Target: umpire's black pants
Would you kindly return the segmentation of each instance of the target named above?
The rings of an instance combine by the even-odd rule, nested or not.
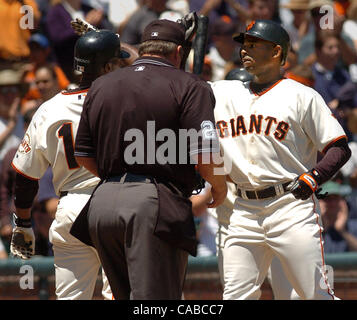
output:
[[[149,299],[181,299],[188,258],[188,253],[172,246],[156,237],[153,233],[156,222],[158,209],[158,196],[156,186],[148,180],[141,182],[124,182],[124,177],[113,181],[108,181],[99,186],[93,195],[88,214],[88,220],[90,236],[97,250],[105,272],[107,276],[115,299],[134,299],[138,300]]]

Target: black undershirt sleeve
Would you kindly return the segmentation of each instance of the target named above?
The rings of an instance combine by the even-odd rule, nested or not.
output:
[[[331,179],[348,160],[351,156],[351,151],[348,145],[346,138],[343,138],[338,140],[329,146],[325,153],[323,157],[316,165],[314,169],[318,171],[319,175],[319,179],[318,184],[320,185]]]
[[[33,180],[29,179],[22,175],[18,173],[16,174],[15,183],[15,200],[14,198],[15,206],[18,208],[24,209],[31,208],[34,200],[37,194],[39,186],[38,180]]]

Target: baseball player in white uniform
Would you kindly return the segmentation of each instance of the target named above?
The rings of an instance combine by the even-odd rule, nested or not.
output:
[[[73,237],[69,232],[73,222],[88,200],[99,179],[93,175],[83,167],[79,167],[74,157],[74,143],[85,97],[91,82],[100,75],[114,70],[122,64],[122,58],[128,58],[129,54],[121,48],[119,38],[115,33],[107,30],[98,30],[89,32],[78,39],[75,48],[75,69],[83,72],[81,83],[78,89],[61,92],[43,104],[35,114],[13,160],[12,166],[18,173],[16,179],[16,207],[15,226],[11,243],[11,252],[16,256],[26,259],[34,254],[34,238],[31,226],[30,210],[33,198],[37,191],[37,182],[45,172],[48,166],[52,166],[54,188],[60,199],[55,218],[51,226],[49,236],[53,247],[54,255],[57,299],[86,300],[92,298],[98,274],[101,264],[96,250]],[[112,299],[112,294],[106,277],[103,272],[103,288],[102,292],[105,299]]]
[[[260,288],[274,256],[280,260],[286,277],[301,299],[336,299],[326,276],[324,259],[320,211],[316,195],[317,187],[330,179],[348,159],[351,153],[348,147],[345,133],[319,94],[314,90],[290,79],[281,78],[280,68],[285,62],[289,46],[289,36],[281,26],[269,20],[252,21],[245,32],[237,35],[233,38],[242,44],[241,55],[244,67],[254,76],[253,80],[245,83],[238,81],[219,81],[211,84],[216,98],[215,116],[222,147],[230,178],[237,186],[237,194],[224,245],[224,299],[259,299],[261,293]],[[317,163],[318,150],[324,155]]]

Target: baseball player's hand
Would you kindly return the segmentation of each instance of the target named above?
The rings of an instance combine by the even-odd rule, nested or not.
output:
[[[191,42],[197,30],[198,17],[197,16],[196,12],[190,12],[190,13],[186,15],[181,19],[180,19],[176,22],[182,24],[185,28],[185,41],[187,42]]]
[[[307,172],[295,178],[293,182],[288,186],[288,190],[294,195],[296,199],[306,200],[307,199],[317,190],[318,184],[315,177],[312,172]]]
[[[20,219],[14,214],[14,222],[15,226],[13,230],[10,247],[10,251],[14,257],[18,257],[22,259],[28,259],[35,254],[35,238],[33,230],[31,226],[31,219],[26,220]]]
[[[71,26],[77,35],[81,36],[90,31],[96,30],[96,27],[93,26],[87,22],[80,19],[81,18],[76,18],[76,20],[72,20],[71,22]]]
[[[226,198],[228,190],[227,188],[227,184],[225,183],[218,188],[211,187],[212,202],[211,202],[206,206],[209,208],[214,208],[222,204]]]

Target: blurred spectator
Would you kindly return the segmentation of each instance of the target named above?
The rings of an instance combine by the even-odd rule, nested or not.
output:
[[[49,10],[54,0],[36,0],[37,5],[41,15],[40,20],[36,29],[36,32],[38,32],[47,36],[46,24],[47,16]]]
[[[169,9],[166,5],[167,0],[146,0],[144,5],[142,6],[130,16],[130,18],[128,22],[123,29],[121,35],[121,41],[133,45],[139,44],[141,40],[141,36],[145,27],[152,21],[158,19],[161,13]]]
[[[210,189],[211,187],[207,182],[205,187],[199,194],[191,196],[192,207],[192,211],[195,217],[198,243],[197,252],[197,256],[216,256],[216,245],[215,240],[218,229],[218,225],[217,221],[209,212],[207,205],[211,200]]]
[[[218,224],[216,219],[209,213],[209,209],[207,209],[204,214],[200,215],[200,221],[198,231],[198,235],[199,243],[197,249],[197,256],[216,256],[216,244],[215,240],[216,234],[218,230]]]
[[[209,57],[206,55],[204,58],[203,66],[202,67],[202,73],[197,75],[203,80],[206,81],[212,81],[212,63]],[[191,69],[190,67],[191,73],[193,70],[193,60],[191,63]]]
[[[310,21],[309,10],[308,12],[309,6],[309,0],[290,0],[290,1],[281,5],[282,9],[283,8],[289,9],[292,15],[292,21],[289,23],[284,23],[284,27],[289,34],[291,42],[291,46],[293,50],[297,51],[299,48],[301,40],[307,33],[311,26]]]
[[[340,16],[345,16],[347,15],[347,11],[349,8],[351,4],[351,1],[349,0],[334,0],[334,6],[336,13]]]
[[[35,250],[35,254],[40,255],[48,255],[51,253],[48,235],[48,230],[53,220],[53,207],[58,201],[53,188],[50,168],[39,182],[39,191],[32,210],[32,215],[34,223],[34,230],[36,238]],[[15,212],[14,201],[14,194],[16,171],[12,168],[11,163],[17,151],[18,147],[14,147],[7,152],[3,160],[3,164],[0,173],[0,235],[8,248],[11,238],[13,225],[12,224],[12,213]],[[24,129],[26,130],[37,108],[27,111],[24,117]],[[45,210],[51,210],[48,212]]]
[[[39,92],[40,92],[41,96],[41,102],[44,102],[50,99],[55,95],[60,92],[60,88],[58,82],[57,75],[53,66],[51,65],[44,65],[37,69],[35,73],[35,82]]]
[[[250,19],[248,9],[248,0],[189,0],[189,11],[196,11],[198,15],[203,15],[209,17],[210,24],[214,24],[217,19],[224,15],[231,17],[237,25],[240,30],[244,30],[246,25],[246,21]]]
[[[281,22],[279,14],[278,0],[249,0],[250,21],[251,20],[256,20],[260,19],[267,20],[272,20],[279,23]]]
[[[170,10],[175,11],[179,13],[183,16],[189,13],[190,12],[189,5],[189,1],[191,0],[168,0],[167,4],[167,8]]]
[[[298,50],[299,63],[313,64],[316,60],[316,57],[314,53],[315,49],[314,45],[316,36],[321,30],[329,30],[336,33],[335,34],[339,39],[339,43],[341,51],[341,61],[345,65],[353,64],[357,62],[357,56],[352,39],[342,31],[342,29],[344,18],[337,15],[334,10],[333,3],[331,0],[311,0],[309,4],[309,8],[313,24],[306,36],[301,39],[299,51]],[[328,17],[329,13],[322,9],[323,6],[329,6],[331,12],[333,12],[333,17]],[[326,29],[325,23],[327,22],[331,24],[332,29]]]
[[[230,17],[226,16],[222,16],[213,23],[210,28],[210,36],[212,41],[212,45],[209,51],[208,56],[212,64],[212,81],[223,80],[227,72],[233,68],[232,65],[236,66],[240,61],[239,52],[238,48],[239,44],[232,39],[232,35],[237,31],[237,27]]]
[[[324,249],[325,253],[334,253],[352,251],[357,251],[357,219],[349,219],[349,211],[345,196],[351,192],[350,187],[346,185],[342,185],[333,181],[329,181],[322,185],[322,193],[328,192],[327,196],[323,199],[319,200],[321,210],[321,214],[323,229]]]
[[[279,10],[279,0],[246,0],[247,5],[245,6],[241,4],[237,1],[233,0],[223,0],[228,4],[234,9],[239,20],[236,20],[244,22],[243,30],[252,20],[264,19],[265,20],[272,20],[276,22],[281,23],[280,15]],[[242,29],[242,27],[240,24],[239,28]]]
[[[166,4],[167,10],[165,11],[160,14],[159,19],[165,19],[170,20],[175,22],[183,17],[187,14],[189,13],[189,5],[187,0],[168,0]]]
[[[0,164],[8,150],[18,146],[24,134],[23,125],[23,118],[19,113],[20,102],[24,92],[27,91],[25,86],[21,81],[21,73],[11,69],[0,70]]]
[[[283,73],[287,72],[293,68],[295,68],[298,64],[298,59],[297,52],[292,48],[288,51],[287,56],[287,58],[284,66],[282,66],[282,73]]]
[[[26,59],[29,55],[28,39],[30,38],[30,27],[36,28],[40,18],[40,14],[35,0],[0,0],[0,60],[10,61],[20,61]],[[24,4],[32,7],[33,15],[31,15],[27,12],[30,20],[33,16],[33,21],[28,21],[27,16],[22,20],[25,14],[26,13],[21,13],[21,8]],[[25,29],[22,22],[26,22],[30,25]],[[34,24],[31,26],[31,22]]]
[[[27,100],[34,100],[41,99],[41,94],[36,85],[35,78],[35,74],[37,70],[41,67],[46,66],[54,70],[58,84],[60,89],[66,89],[70,83],[66,76],[62,70],[51,58],[51,48],[48,39],[43,35],[38,33],[34,33],[31,37],[29,41],[30,51],[30,63],[24,66],[25,71],[23,77],[25,82],[29,84],[29,90],[26,95],[24,99]]]
[[[344,177],[344,181],[351,186],[352,190],[351,194],[346,197],[346,199],[349,205],[350,211],[350,218],[357,219],[357,107],[353,108],[350,108],[347,114],[347,126],[349,130],[352,134],[353,139],[350,139],[349,146],[352,152],[351,158],[348,161],[340,170]]]
[[[303,64],[300,64],[290,69],[285,73],[285,77],[299,82],[305,85],[313,88],[314,86],[314,77],[312,72],[311,67],[308,66]]]
[[[131,0],[120,1],[116,0],[109,0],[109,4],[108,15],[109,20],[113,25],[116,31],[121,35],[123,30],[130,19],[133,13],[141,6],[143,1]]]
[[[343,27],[343,32],[347,35],[353,40],[356,51],[357,49],[357,0],[353,0],[347,11],[347,20],[344,22]]]
[[[348,82],[352,82],[348,71],[337,64],[341,56],[340,40],[332,30],[320,30],[315,39],[316,62],[312,67],[315,80],[314,88],[321,94],[325,101],[332,110],[335,110],[339,104],[339,92]]]
[[[62,0],[62,1],[51,7],[47,15],[46,24],[46,29],[58,63],[64,72],[67,78],[72,82],[76,81],[73,69],[74,46],[78,37],[71,27],[70,21],[79,18],[86,21],[92,25],[102,29],[114,29],[106,17],[103,11],[91,7],[82,3],[82,0]]]
[[[0,239],[0,260],[2,259],[6,259],[8,258],[8,254],[6,249],[2,241],[1,236]]]

